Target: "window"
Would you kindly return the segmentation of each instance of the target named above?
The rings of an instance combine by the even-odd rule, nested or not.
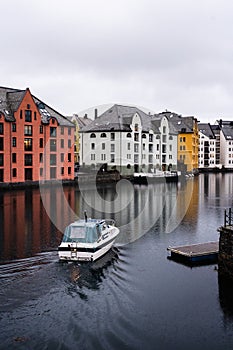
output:
[[[169,155],[169,159],[172,159],[172,155]]]
[[[116,155],[112,154],[110,156],[110,162],[113,163],[115,162],[115,156]]]
[[[71,127],[69,127],[68,130],[68,135],[71,135]]]
[[[137,153],[139,152],[139,144],[134,144],[134,152]]]
[[[167,141],[167,136],[166,135],[162,135],[162,142],[166,143]]]
[[[105,143],[102,143],[102,150],[105,150]]]
[[[50,170],[50,179],[56,179],[56,167],[51,167]]]
[[[50,139],[50,151],[52,152],[56,152],[57,149],[56,144],[56,140],[52,139],[51,141]]]
[[[61,153],[60,156],[60,160],[63,164],[64,160],[64,153]]]
[[[32,114],[31,110],[25,110],[25,122],[31,122],[32,120]]]
[[[145,150],[145,144],[144,142],[142,146],[143,150],[144,152]]]
[[[4,164],[4,154],[1,153],[0,156],[0,166],[3,166]]]
[[[140,134],[136,133],[134,135],[134,141],[138,142],[139,140],[139,135]]]
[[[12,153],[12,163],[16,163],[16,153]]]
[[[153,142],[153,134],[149,134],[149,142]]]
[[[39,156],[39,162],[42,163],[43,163],[43,153],[40,153]]]
[[[68,167],[68,175],[71,175],[71,167]]]
[[[71,148],[71,140],[68,140],[68,148]]]
[[[32,139],[30,138],[25,138],[24,141],[24,150],[27,151],[32,151]]]
[[[35,110],[34,113],[34,120],[37,120],[37,114]]]
[[[183,142],[186,142],[186,137],[183,137]]]
[[[16,132],[16,123],[12,123],[12,132]]]
[[[40,176],[43,176],[43,168],[40,168]]]
[[[91,160],[95,160],[95,154],[91,154]]]
[[[106,160],[106,154],[101,154],[101,160],[104,161]]]
[[[27,166],[32,166],[32,154],[25,154],[24,157],[24,165]]]
[[[111,152],[115,152],[115,145],[113,144],[111,144]]]
[[[100,137],[102,138],[106,138],[106,133],[101,133]]]
[[[50,127],[50,137],[56,137],[56,127]]]
[[[42,148],[43,148],[43,138],[40,138],[39,141],[39,147]]]
[[[3,151],[4,149],[4,138],[2,137],[0,137],[0,151]]]
[[[12,170],[12,177],[17,177],[17,170],[18,169],[14,168]]]
[[[2,123],[0,123],[0,133],[1,135],[4,134],[4,124]]]
[[[162,153],[166,153],[166,145],[162,145]]]
[[[172,145],[169,145],[169,151],[172,151]]]
[[[60,134],[63,135],[64,135],[64,127],[62,125],[60,128]]]
[[[94,150],[95,148],[95,143],[91,143],[91,149]]]
[[[24,128],[24,135],[26,135],[31,136],[32,134],[32,126],[30,125],[25,125]]]
[[[151,155],[150,154],[148,159],[149,163],[153,163],[153,156]]]
[[[166,131],[166,126],[163,126],[163,132],[165,135]]]
[[[50,165],[56,165],[57,161],[56,160],[56,154],[50,154]]]
[[[96,137],[95,133],[91,133],[90,138],[96,138]]]
[[[43,134],[43,125],[41,125],[40,124],[39,129],[40,134]]]
[[[23,115],[23,111],[21,109],[20,111],[20,119],[22,119]]]
[[[140,155],[136,154],[134,156],[134,163],[137,164],[139,163],[139,156]]]
[[[131,159],[131,154],[127,154],[127,158],[128,160]]]
[[[16,137],[13,137],[12,140],[12,147],[16,147],[17,143],[16,139],[17,141]]]
[[[61,174],[63,177],[64,173],[64,167],[61,167]]]
[[[131,138],[131,133],[127,133],[127,138]]]
[[[111,133],[111,141],[114,141],[115,139],[115,133]]]
[[[146,138],[146,134],[142,134],[142,138]]]
[[[138,131],[138,124],[135,124],[135,131]]]
[[[71,153],[68,153],[68,162],[71,162]]]
[[[159,144],[157,144],[157,148],[156,148],[158,152],[159,150]]]
[[[61,139],[60,144],[62,149],[63,147],[64,149],[64,139]]]
[[[128,143],[127,149],[130,150],[130,143]]]
[[[149,144],[149,152],[153,152],[153,145],[151,144]]]

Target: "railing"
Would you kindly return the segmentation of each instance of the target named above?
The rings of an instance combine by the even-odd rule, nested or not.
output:
[[[227,213],[227,209],[224,210],[224,227],[228,226],[232,226],[233,221],[232,218],[233,220],[232,214],[232,210],[233,209],[229,208]]]

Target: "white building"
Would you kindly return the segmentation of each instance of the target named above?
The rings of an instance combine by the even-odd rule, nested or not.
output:
[[[219,124],[220,130],[220,161],[223,167],[227,169],[232,168],[233,168],[233,121],[226,121],[220,120],[216,122]]]
[[[220,167],[220,141],[219,128],[216,126],[211,125],[208,123],[199,123],[198,127],[199,129],[199,158],[198,162],[199,164],[199,168],[213,168]]]
[[[133,172],[150,171],[157,169],[165,170],[170,169],[177,170],[177,133],[172,125],[166,116],[153,116],[144,112],[136,107],[118,105],[114,105],[88,125],[82,128],[80,132],[80,165],[84,167],[89,167],[107,170],[116,169],[122,174],[132,174]]]

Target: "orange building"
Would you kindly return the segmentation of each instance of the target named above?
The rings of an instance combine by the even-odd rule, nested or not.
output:
[[[75,128],[73,123],[56,111],[31,94],[30,89],[20,90],[10,88],[0,87],[0,182],[9,183],[21,183],[27,181],[37,182],[41,180],[70,180],[74,179],[74,134]]]

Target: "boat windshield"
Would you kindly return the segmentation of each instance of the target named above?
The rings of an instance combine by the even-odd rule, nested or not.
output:
[[[63,242],[70,242],[79,243],[77,242],[84,243],[93,243],[97,241],[98,237],[97,233],[96,226],[92,226],[84,225],[83,226],[77,225],[71,225],[66,228],[63,239]]]

